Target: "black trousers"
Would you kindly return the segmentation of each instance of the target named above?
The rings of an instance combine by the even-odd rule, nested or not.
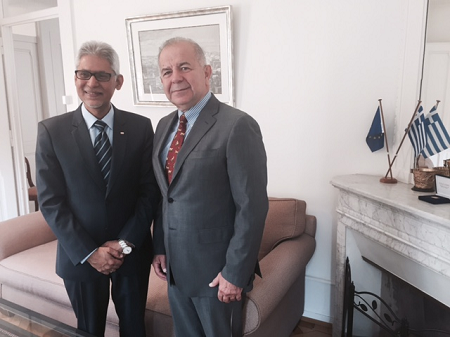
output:
[[[70,280],[64,280],[65,287],[67,292],[77,319],[77,328],[98,337],[103,337],[105,332],[106,318],[110,295],[111,294],[119,320],[120,337],[145,337],[145,328],[144,317],[147,298],[148,284],[150,269],[131,275],[124,276],[116,272],[108,276],[102,275],[94,280],[87,282],[82,282]]]

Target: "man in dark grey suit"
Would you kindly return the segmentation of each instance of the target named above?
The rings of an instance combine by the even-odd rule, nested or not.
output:
[[[63,280],[78,321],[78,328],[97,336],[104,336],[107,309],[111,293],[119,319],[120,336],[145,337],[144,317],[152,253],[152,242],[150,227],[158,206],[160,194],[154,176],[151,160],[154,134],[150,119],[118,109],[109,102],[115,91],[123,85],[123,77],[120,73],[118,56],[111,46],[103,42],[91,41],[82,45],[79,51],[75,74],[75,83],[79,97],[83,102],[77,110],[39,122],[36,156],[38,197],[43,215],[58,239],[56,271]]]
[[[247,114],[218,101],[210,91],[211,67],[206,64],[204,52],[195,41],[181,38],[175,38],[165,42],[160,50],[159,59],[160,75],[166,96],[179,109],[160,120],[155,133],[153,163],[155,174],[162,193],[162,212],[155,224],[154,233],[155,256],[153,262],[154,269],[159,277],[168,281],[168,291],[176,335],[180,337],[195,336],[242,336],[242,310],[245,293],[251,290],[255,272],[260,272],[257,258],[268,208],[266,155],[259,126],[254,119]]]

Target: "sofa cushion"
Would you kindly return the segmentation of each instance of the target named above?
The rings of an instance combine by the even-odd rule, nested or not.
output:
[[[305,231],[306,217],[306,202],[292,198],[273,198],[272,196],[269,200],[269,210],[267,216],[262,240],[258,257],[259,261],[265,256],[277,245],[281,242],[290,238],[298,237],[300,235]]]
[[[0,283],[41,298],[67,306],[71,306],[62,279],[55,273],[56,253],[57,240],[54,241],[26,250],[11,256],[0,261]],[[147,310],[163,314],[163,315],[171,316],[167,294],[167,283],[159,279],[154,273],[152,268],[149,284],[149,290],[147,302]],[[117,317],[114,311],[114,305],[111,300],[108,310],[108,321],[114,323],[118,323]]]
[[[5,284],[31,294],[37,296],[62,304],[68,304],[68,298],[62,280],[55,274],[56,248],[57,240],[23,251],[0,261],[1,284]]]

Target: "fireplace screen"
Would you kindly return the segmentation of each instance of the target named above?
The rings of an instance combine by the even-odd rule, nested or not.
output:
[[[444,305],[386,271],[383,272],[384,278],[383,284],[387,285],[388,291],[381,290],[381,296],[368,291],[357,291],[352,280],[349,258],[346,259],[342,328],[341,337],[362,336],[361,331],[354,332],[354,323],[356,322],[361,326],[366,327],[363,336],[369,336],[424,337],[439,337],[450,336],[450,309]]]

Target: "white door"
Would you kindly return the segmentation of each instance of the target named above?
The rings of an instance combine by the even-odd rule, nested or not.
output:
[[[14,36],[15,60],[16,65],[17,83],[19,99],[19,110],[22,138],[23,150],[24,156],[28,158],[31,168],[32,178],[35,183],[35,153],[37,133],[37,125],[39,121],[43,119],[43,110],[40,80],[37,47],[37,40],[35,37],[23,36]]]
[[[63,113],[65,109],[62,103],[62,97],[64,90],[60,45],[54,43],[56,36],[59,41],[59,30],[57,26],[57,19],[44,21],[47,23],[41,26],[41,32],[45,37],[41,38],[42,46],[38,48],[38,38],[31,36],[14,35],[14,58],[16,69],[17,94],[19,103],[18,110],[23,155],[28,158],[31,170],[31,176],[34,184],[36,183],[35,154],[38,122],[44,118]],[[0,75],[0,137],[1,141],[0,150],[0,220],[11,218],[20,214],[18,207],[18,198],[21,198],[24,192],[18,190],[18,186],[28,189],[28,184],[17,184],[17,179],[22,179],[15,171],[23,168],[14,166],[12,154],[12,144],[10,134],[10,121],[12,117],[7,113],[8,109],[3,71]],[[34,202],[26,204],[31,212],[35,210]],[[39,62],[39,58],[46,61]]]
[[[13,162],[11,142],[10,123],[7,111],[7,101],[5,79],[3,67],[3,43],[0,37],[0,50],[2,51],[0,54],[0,159],[0,221],[8,219],[17,216],[18,212],[16,188],[14,176],[14,166]]]
[[[67,112],[63,101],[63,96],[65,96],[65,89],[61,46],[60,31],[58,19],[50,19],[37,22],[38,32],[40,43],[38,48],[40,76],[42,77],[44,85],[42,85],[43,103],[43,119],[54,116]]]

